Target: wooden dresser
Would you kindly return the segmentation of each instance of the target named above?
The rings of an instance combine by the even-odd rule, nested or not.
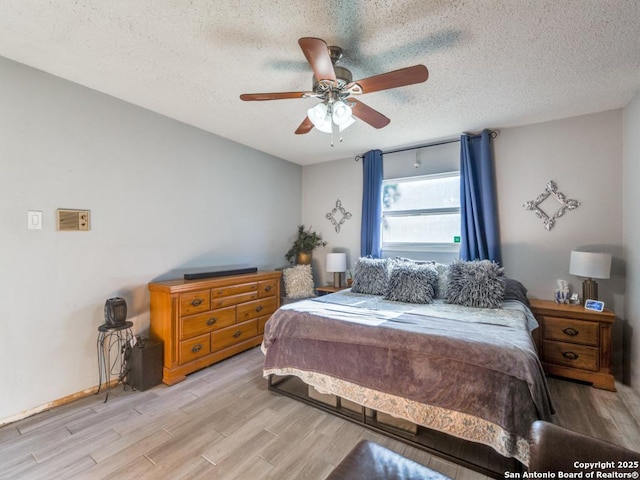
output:
[[[552,301],[532,299],[531,310],[540,325],[540,329],[537,344],[543,367],[547,373],[592,383],[593,387],[615,391],[615,387],[611,361],[611,329],[615,316],[610,310],[598,312],[587,310],[581,305],[558,304]]]
[[[280,282],[281,272],[259,271],[255,273],[216,277],[198,280],[172,280],[149,283],[151,316],[150,331],[151,338],[163,341],[163,383],[171,385],[186,379],[186,375],[233,355],[258,345],[262,342],[265,323],[280,305]]]

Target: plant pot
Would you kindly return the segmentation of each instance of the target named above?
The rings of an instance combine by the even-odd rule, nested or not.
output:
[[[297,254],[297,264],[303,265],[307,265],[311,264],[311,257],[312,257],[311,253],[307,253],[301,252]]]

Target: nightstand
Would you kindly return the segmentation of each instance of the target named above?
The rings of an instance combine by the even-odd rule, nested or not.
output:
[[[598,312],[587,310],[581,305],[558,304],[552,301],[534,299],[530,301],[532,311],[540,325],[538,348],[543,367],[546,373],[565,377],[592,383],[593,387],[612,391],[616,391],[612,373],[611,356],[611,328],[616,315],[609,310]]]
[[[346,289],[350,287],[344,286],[340,287],[336,287],[332,285],[328,285],[324,286],[316,287],[317,294],[320,296],[331,293],[335,293],[339,291]]]

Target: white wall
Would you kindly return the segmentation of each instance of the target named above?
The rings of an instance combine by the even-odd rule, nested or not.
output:
[[[625,379],[636,391],[640,392],[640,250],[638,246],[640,242],[640,135],[640,94],[637,94],[633,100],[625,107],[623,117],[623,195],[623,220],[624,226],[623,241],[626,272],[626,280],[624,336],[625,366],[634,366],[624,371],[630,373]]]
[[[582,248],[609,252],[614,255],[612,279],[599,281],[600,296],[620,318],[624,313],[623,302],[625,291],[622,245],[622,110],[617,110],[567,119],[501,130],[494,142],[503,261],[507,275],[522,281],[528,289],[531,298],[552,299],[556,278],[568,279],[574,289],[581,290],[581,280],[568,274],[570,250]],[[359,213],[362,191],[362,164],[350,158],[339,161],[303,167],[303,223],[314,225],[330,242],[326,249],[341,247],[348,248],[352,265],[359,255],[360,218]],[[533,213],[524,209],[523,204],[542,193],[548,180],[554,180],[562,193],[581,202],[581,206],[562,217],[550,232]],[[337,197],[341,198],[354,215],[347,228],[337,236],[323,217]],[[552,199],[542,206],[550,211],[560,205]],[[317,249],[321,262],[317,268],[323,268],[322,250]],[[621,363],[622,351],[618,349],[616,362]],[[330,281],[330,275],[321,271],[324,281]],[[620,345],[622,338],[615,338],[614,349]],[[634,368],[640,370],[637,360]]]
[[[614,255],[612,279],[599,281],[599,295],[614,312],[622,309],[621,297],[624,293],[621,251],[622,239],[622,161],[621,110],[612,111],[503,130],[494,143],[503,262],[509,274],[526,282],[531,297],[552,299],[557,278],[569,280],[573,290],[581,290],[581,279],[568,275],[570,250],[581,249],[609,252]],[[559,190],[569,198],[577,200],[582,204],[576,209],[559,218],[553,230],[547,231],[534,213],[524,209],[522,204],[537,197],[544,189],[549,180],[555,180]],[[541,207],[550,214],[561,204],[549,198]]]
[[[341,160],[306,166],[303,168],[302,181],[303,186],[302,201],[302,215],[304,226],[311,226],[315,231],[322,233],[323,239],[327,241],[327,246],[314,249],[312,264],[316,285],[333,283],[333,275],[325,272],[325,255],[329,252],[347,252],[347,266],[352,270],[360,252],[360,240],[362,193],[362,162],[351,159]],[[338,233],[326,217],[326,213],[331,213],[336,206],[338,199],[347,213],[351,213],[351,218],[345,221]],[[337,219],[342,218],[340,214],[336,214]]]
[[[171,271],[185,267],[243,265],[268,269],[282,266],[292,233],[301,220],[301,167],[215,136],[88,89],[0,58],[0,357],[0,424],[44,404],[93,387],[99,382],[95,346],[98,326],[102,323],[104,299],[117,295],[126,298],[135,333],[147,333],[149,324],[148,281],[173,275]],[[91,232],[56,232],[54,221],[57,208],[90,209],[92,217]],[[43,229],[27,230],[27,210],[43,211]]]

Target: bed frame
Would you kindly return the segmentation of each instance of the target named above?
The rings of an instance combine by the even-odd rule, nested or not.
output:
[[[364,427],[371,430],[452,462],[493,478],[500,479],[505,478],[505,472],[522,473],[525,468],[520,462],[513,458],[505,458],[489,446],[465,440],[421,426],[417,426],[417,432],[413,433],[378,421],[378,414],[374,409],[360,407],[359,412],[351,408],[344,408],[341,397],[336,397],[336,405],[334,406],[311,397],[308,393],[309,386],[296,376],[282,376],[268,375],[268,389],[279,394],[289,397]]]

